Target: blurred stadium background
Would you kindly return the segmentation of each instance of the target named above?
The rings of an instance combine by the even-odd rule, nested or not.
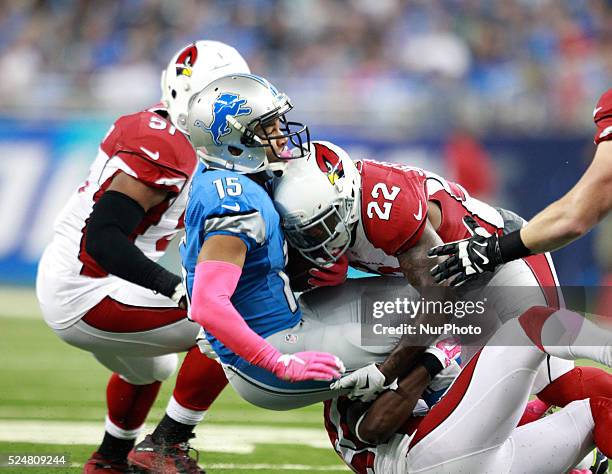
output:
[[[142,109],[160,100],[159,73],[176,49],[196,39],[217,39],[237,47],[255,72],[268,78],[293,98],[296,116],[308,123],[315,138],[337,141],[357,157],[403,162],[427,168],[462,183],[475,195],[529,217],[570,188],[588,164],[593,154],[591,114],[598,96],[612,84],[612,3],[604,0],[210,0],[3,0],[0,4],[0,219],[0,339],[9,363],[2,364],[3,383],[0,392],[0,419],[102,420],[105,372],[83,354],[64,345],[40,322],[32,292],[37,260],[51,235],[54,216],[84,175],[106,130],[118,115]],[[555,255],[561,284],[600,286],[600,308],[611,308],[612,224],[610,218],[597,231]],[[258,426],[320,426],[318,408],[281,415],[253,410],[226,393],[211,423],[252,423]],[[321,463],[337,462],[326,451]],[[14,429],[0,423],[0,435]],[[63,376],[55,373],[68,360]]]

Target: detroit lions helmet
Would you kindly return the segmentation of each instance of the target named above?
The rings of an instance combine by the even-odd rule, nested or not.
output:
[[[264,170],[275,171],[284,169],[287,159],[306,157],[310,151],[310,140],[308,128],[300,123],[287,121],[285,116],[293,107],[286,94],[280,92],[266,80],[258,76],[249,74],[233,74],[215,80],[193,97],[190,103],[187,124],[190,139],[200,158],[206,165],[213,168],[230,170],[240,173],[257,173]],[[293,154],[287,150],[276,150],[271,142],[284,138],[295,147]],[[280,135],[270,135],[267,130],[270,125],[277,124],[277,119],[280,123]],[[268,160],[266,150],[271,150],[276,159]]]
[[[172,123],[183,133],[187,133],[186,128],[188,105],[190,98],[209,83],[218,78],[233,73],[250,73],[248,65],[236,49],[226,44],[215,41],[197,41],[184,47],[175,54],[161,76],[162,102],[167,109]]]
[[[274,181],[274,201],[281,218],[284,232],[291,245],[307,259],[316,264],[334,263],[344,254],[350,245],[355,224],[359,220],[361,177],[355,164],[344,150],[338,146],[326,141],[312,141],[313,152],[306,160],[297,160],[288,164],[282,175]]]

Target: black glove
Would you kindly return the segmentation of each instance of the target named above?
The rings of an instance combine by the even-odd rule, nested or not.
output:
[[[449,257],[442,263],[433,267],[430,271],[436,282],[440,283],[450,278],[455,277],[450,283],[451,286],[458,286],[475,277],[487,271],[494,271],[503,261],[500,249],[498,234],[491,234],[477,223],[471,216],[465,216],[463,220],[464,224],[472,235],[472,237],[438,246],[429,250],[428,255],[432,257],[449,255]]]

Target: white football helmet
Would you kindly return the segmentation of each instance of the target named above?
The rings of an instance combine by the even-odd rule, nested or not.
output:
[[[361,177],[354,163],[346,152],[338,146],[326,141],[312,141],[312,152],[307,159],[297,160],[289,162],[282,175],[274,181],[274,197],[275,205],[281,217],[283,229],[288,240],[305,258],[319,265],[337,261],[347,250],[351,242],[353,229],[359,218]]]
[[[299,122],[288,122],[285,115],[293,108],[287,95],[280,92],[264,78],[250,74],[233,74],[218,79],[209,84],[190,100],[187,124],[190,141],[196,150],[201,161],[211,168],[232,170],[238,173],[254,174],[263,171],[279,171],[284,169],[288,159],[306,157],[310,150],[310,140],[308,128]],[[284,138],[295,147],[293,151],[285,150],[277,151],[271,145],[272,141]],[[273,124],[280,120],[280,135],[269,135],[266,130],[269,124]],[[266,152],[269,148],[276,158],[269,162]]]
[[[245,61],[235,48],[221,42],[200,40],[184,47],[175,54],[161,76],[162,102],[167,108],[171,122],[184,133],[188,133],[186,127],[189,99],[215,79],[232,73],[250,73],[250,69]]]

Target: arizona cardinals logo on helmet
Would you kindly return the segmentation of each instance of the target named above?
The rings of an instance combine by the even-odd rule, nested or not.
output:
[[[326,174],[331,184],[334,185],[338,179],[344,177],[344,171],[341,159],[335,151],[321,143],[314,143],[316,160],[319,168],[322,172]]]
[[[196,45],[194,43],[185,48],[179,55],[176,62],[176,72],[177,76],[182,75],[191,76],[193,67],[197,60],[198,52]]]

